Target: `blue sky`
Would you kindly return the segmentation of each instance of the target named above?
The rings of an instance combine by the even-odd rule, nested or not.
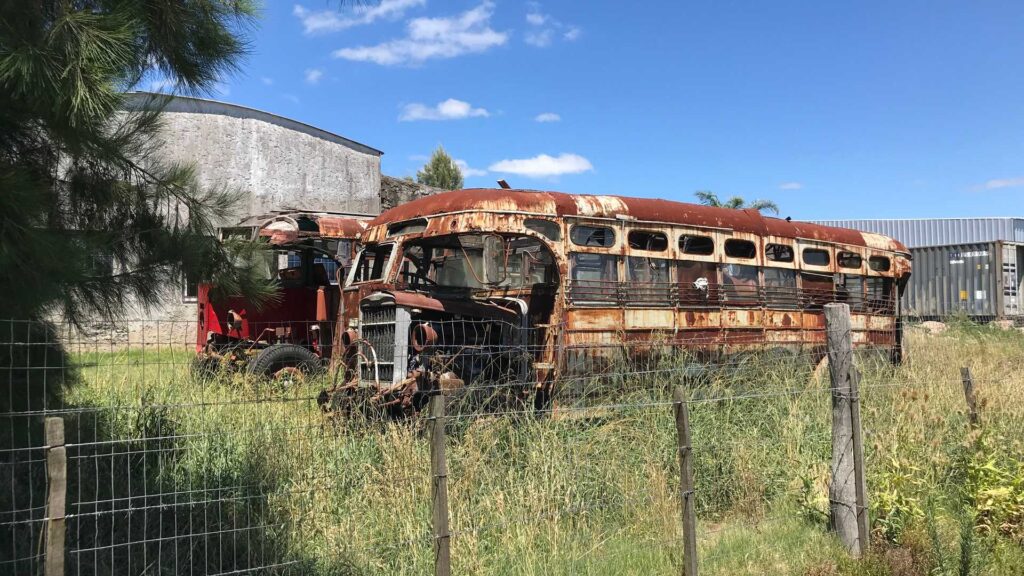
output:
[[[344,7],[325,0],[267,1],[242,72],[224,80],[221,99],[295,118],[384,150],[383,172],[397,176],[412,175],[439,143],[469,167],[466,186],[489,186],[502,177],[516,187],[691,200],[695,190],[776,200],[785,215],[797,218],[876,218],[1024,215],[1024,6],[1018,1],[700,1],[650,2],[369,0]]]

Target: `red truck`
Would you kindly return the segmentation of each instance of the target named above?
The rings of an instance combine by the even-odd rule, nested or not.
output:
[[[214,299],[210,284],[199,284],[197,297],[196,368],[202,373],[209,373],[222,367],[277,379],[295,379],[323,368],[331,356],[334,333],[334,323],[340,316],[342,303],[339,287],[355,252],[359,233],[364,230],[369,216],[316,212],[288,211],[250,218],[220,231],[222,239],[242,237],[266,240],[271,246],[261,267],[267,278],[276,280],[280,287],[278,300],[258,309],[242,296]]]

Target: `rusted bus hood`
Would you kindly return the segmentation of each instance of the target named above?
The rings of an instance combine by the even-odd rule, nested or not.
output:
[[[318,221],[321,236],[329,238],[345,238],[354,239],[367,228],[368,219],[362,219],[350,217],[328,216],[320,217]]]
[[[516,313],[509,309],[494,304],[456,297],[449,299],[439,299],[421,293],[389,290],[379,290],[366,295],[361,300],[377,295],[385,295],[391,297],[398,306],[443,312],[479,318],[485,318],[511,320],[516,317]]]
[[[464,189],[420,198],[388,210],[368,223],[367,240],[378,241],[386,238],[386,225],[411,219],[464,212],[476,212],[500,214],[518,213],[557,217],[569,216],[603,218],[625,217],[642,221],[724,229],[755,234],[807,239],[867,247],[897,253],[908,253],[907,248],[897,241],[884,236],[847,229],[766,217],[756,210],[740,210],[699,205],[660,199],[597,195],[573,194],[545,191],[494,189]],[[473,216],[469,216],[465,229],[471,229]]]

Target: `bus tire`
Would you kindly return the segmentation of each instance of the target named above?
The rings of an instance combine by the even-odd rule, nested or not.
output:
[[[292,344],[275,344],[262,350],[248,363],[246,370],[250,375],[272,377],[278,373],[287,370],[297,370],[303,374],[312,374],[320,371],[322,367],[320,359],[306,348]]]

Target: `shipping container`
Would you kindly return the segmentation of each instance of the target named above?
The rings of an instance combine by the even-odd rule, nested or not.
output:
[[[963,313],[980,320],[1003,319],[1019,319],[1022,315],[1020,296],[1022,287],[1019,266],[1024,263],[1024,243],[995,241],[991,242],[911,248],[913,272],[905,292],[902,307],[905,315],[923,319],[940,319],[956,313]]]
[[[939,246],[1000,241],[1024,243],[1024,218],[1006,217],[967,217],[961,218],[889,219],[866,219],[818,220],[813,222],[819,224],[853,229],[881,234],[898,240],[910,248],[926,246]]]

